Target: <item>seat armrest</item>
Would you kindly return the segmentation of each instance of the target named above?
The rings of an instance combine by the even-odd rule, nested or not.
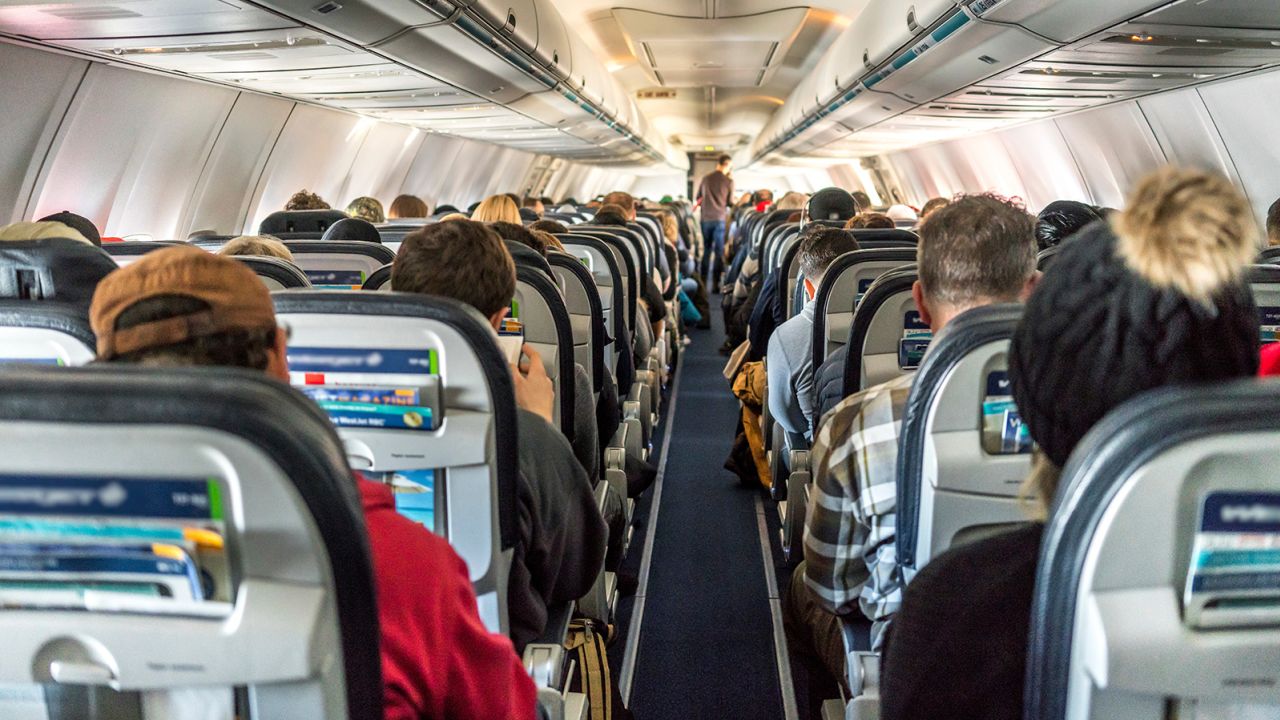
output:
[[[566,657],[564,646],[574,608],[571,602],[562,605],[548,608],[548,619],[543,634],[524,649],[523,660],[525,668],[538,687],[560,691],[564,676],[564,665]]]

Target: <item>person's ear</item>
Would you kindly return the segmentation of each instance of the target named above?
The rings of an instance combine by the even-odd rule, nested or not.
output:
[[[489,321],[494,330],[498,330],[501,328],[502,322],[509,312],[510,308],[508,307],[503,307],[503,308],[489,317]]]
[[[812,300],[815,298],[817,289],[811,280],[807,278],[803,280],[807,299]]]
[[[1043,276],[1042,272],[1037,270],[1027,280],[1019,295],[1019,300],[1024,303],[1028,300],[1035,288],[1041,280]]]
[[[287,359],[288,333],[284,327],[276,327],[275,340],[268,361],[267,371],[270,376],[287,383],[290,381]]]
[[[918,280],[913,283],[912,290],[912,297],[920,316],[921,322],[932,327],[933,321],[933,316],[925,297],[921,283]]]

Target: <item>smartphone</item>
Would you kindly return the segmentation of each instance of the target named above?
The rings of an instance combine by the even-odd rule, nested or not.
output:
[[[499,335],[497,339],[500,347],[508,363],[518,367],[524,342],[523,336],[505,335]]]

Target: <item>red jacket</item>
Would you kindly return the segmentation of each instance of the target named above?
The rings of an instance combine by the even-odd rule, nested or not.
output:
[[[1270,343],[1262,346],[1259,373],[1259,377],[1267,377],[1280,375],[1280,343]]]
[[[532,720],[535,716],[536,690],[509,638],[490,633],[481,622],[466,565],[446,541],[396,512],[390,487],[361,479],[359,485],[371,547],[379,612],[385,720],[461,719],[467,718]]]

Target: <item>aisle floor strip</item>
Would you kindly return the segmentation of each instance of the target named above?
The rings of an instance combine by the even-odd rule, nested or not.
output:
[[[785,720],[798,720],[799,716],[792,675],[782,615],[780,598],[765,507],[761,497],[757,496],[755,500],[755,509],[772,621],[773,639]]]
[[[666,409],[664,434],[660,450],[660,462],[655,480],[648,519],[636,594],[620,673],[619,690],[624,703],[629,706],[636,667],[642,623],[644,618],[645,602],[648,586],[656,531],[661,504],[662,491],[679,396],[678,392],[685,353],[681,352],[677,360],[670,391],[670,399]]]

